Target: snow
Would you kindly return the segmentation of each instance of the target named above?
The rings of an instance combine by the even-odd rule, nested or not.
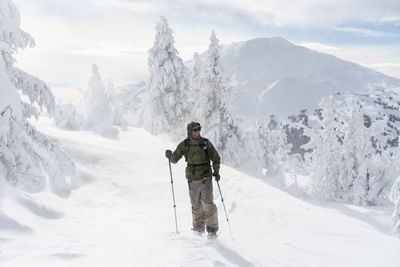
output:
[[[263,102],[263,98],[266,93],[274,87],[281,81],[279,80],[278,80],[274,82],[269,85],[268,86],[265,90],[262,91],[258,97],[259,102]],[[242,83],[242,85],[244,85],[247,83]]]
[[[0,82],[1,80],[0,87],[0,112],[2,112],[8,107],[10,107],[12,111],[14,116],[20,117],[22,116],[22,112],[20,106],[21,101],[17,92],[14,87],[9,80],[7,74],[5,70],[4,62],[2,57],[0,57]]]
[[[400,241],[392,236],[391,217],[392,207],[366,208],[335,203],[323,205],[299,199],[272,187],[263,181],[222,165],[220,183],[233,232],[234,241],[230,236],[219,194],[214,181],[214,197],[219,210],[220,235],[216,241],[209,241],[204,237],[193,236],[191,232],[191,212],[184,172],[185,163],[182,161],[173,167],[179,234],[175,234],[175,226],[168,163],[164,156],[165,149],[176,147],[174,143],[151,135],[142,129],[133,128],[120,132],[118,140],[105,138],[88,131],[66,131],[55,127],[50,119],[42,116],[35,125],[42,132],[54,138],[76,163],[78,176],[74,189],[67,200],[46,191],[34,194],[26,193],[1,184],[0,199],[0,267],[27,266],[255,266],[400,266]],[[186,129],[182,129],[182,137],[186,135]]]

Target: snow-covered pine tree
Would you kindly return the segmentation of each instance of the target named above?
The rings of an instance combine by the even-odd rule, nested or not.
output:
[[[392,216],[392,220],[394,229],[393,231],[395,236],[399,238],[400,238],[400,177],[398,177],[394,183],[391,192],[391,199],[394,203],[395,204],[394,211]]]
[[[115,125],[120,127],[125,130],[128,124],[123,115],[123,113],[119,104],[118,99],[118,95],[114,87],[112,80],[108,80],[107,83],[107,88],[106,93],[108,101],[109,101],[112,112],[114,124]]]
[[[193,57],[193,66],[191,78],[191,98],[196,100],[200,97],[201,93],[201,76],[203,68],[202,63],[202,62],[198,53],[196,52]]]
[[[104,83],[101,77],[97,66],[94,63],[92,66],[92,75],[90,78],[87,89],[84,93],[82,101],[80,104],[80,112],[84,118],[84,128],[92,131],[105,137],[112,138],[117,138],[118,132],[113,126],[114,124],[112,110],[108,99],[106,95],[106,91]]]
[[[30,35],[20,29],[20,14],[14,3],[10,0],[1,0],[0,5],[0,95],[0,179],[5,178],[9,183],[27,191],[36,192],[45,188],[47,184],[53,192],[66,198],[70,192],[70,181],[75,175],[75,166],[71,159],[52,140],[35,129],[26,118],[39,115],[33,106],[34,102],[41,107],[46,107],[48,112],[52,112],[55,104],[54,98],[48,87],[38,79],[14,67],[15,60],[12,55],[19,50],[35,44]],[[17,90],[28,96],[30,103],[22,102]]]
[[[318,104],[321,111],[321,119],[320,124],[317,129],[299,126],[304,130],[304,134],[310,138],[310,141],[301,147],[307,150],[311,150],[313,152],[305,154],[305,161],[310,170],[311,183],[310,186],[312,196],[323,201],[330,201],[341,197],[342,188],[339,181],[341,180],[342,174],[341,163],[342,165],[342,147],[339,141],[342,135],[341,133],[337,131],[338,125],[337,114],[335,108],[335,101],[332,95],[330,98],[324,99]]]
[[[393,159],[385,148],[388,137],[383,133],[387,120],[370,118],[368,128],[365,124],[365,113],[363,106],[358,97],[350,95],[341,100],[332,96],[320,102],[321,121],[319,129],[311,129],[305,128],[305,134],[311,138],[310,142],[302,147],[312,149],[312,153],[306,153],[307,162],[310,166],[312,181],[312,194],[318,198],[325,200],[334,200],[338,199],[356,204],[367,205],[375,205],[384,199],[388,187],[391,183],[391,176],[386,170],[392,163]]]
[[[118,93],[116,99],[117,105],[123,112],[123,116],[127,122],[126,124],[140,127],[141,125],[140,118],[142,118],[141,113],[142,106],[146,93],[146,81],[142,81],[137,84],[130,84],[123,87],[119,88]]]
[[[77,107],[72,104],[57,104],[54,110],[53,115],[53,116],[56,126],[64,129],[71,130],[78,130],[82,128],[83,121],[83,117],[78,111]]]
[[[203,126],[204,133],[203,135],[210,139],[221,155],[223,162],[236,166],[240,163],[240,153],[238,153],[243,144],[239,127],[236,119],[232,114],[232,110],[234,105],[233,100],[235,93],[235,87],[230,84],[228,79],[224,74],[221,66],[218,40],[215,35],[213,30],[210,37],[210,43],[201,77],[201,94],[196,104],[195,109],[196,114],[195,118],[199,120]]]
[[[365,112],[363,108],[363,103],[355,96],[346,96],[344,104],[344,108],[340,109],[340,120],[341,122],[338,126],[343,135],[343,158],[346,159],[343,163],[343,171],[347,174],[343,178],[342,183],[350,194],[349,198],[354,204],[371,205],[376,205],[379,197],[385,187],[389,184],[384,173],[385,165],[388,165],[384,161],[392,160],[388,156],[389,151],[383,149],[387,142],[388,137],[384,136],[384,129],[387,124],[387,120],[383,119],[371,119],[369,127],[365,126]]]
[[[258,131],[258,137],[261,156],[260,154],[260,158],[262,162],[262,168],[267,170],[266,174],[269,176],[273,176],[279,174],[283,169],[287,160],[289,151],[291,146],[287,143],[286,135],[283,130],[283,126],[274,115],[270,115],[264,123],[259,124]]]
[[[187,71],[179,54],[174,45],[173,31],[169,26],[165,17],[161,17],[156,26],[156,33],[154,45],[149,51],[148,65],[150,74],[147,85],[147,96],[142,106],[140,114],[139,123],[144,128],[156,135],[160,133],[169,133],[175,136],[182,136],[182,129],[185,129],[188,118],[191,112],[190,106],[189,89],[189,84],[187,76]]]

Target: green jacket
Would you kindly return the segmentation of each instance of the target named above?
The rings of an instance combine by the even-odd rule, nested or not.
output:
[[[185,171],[186,177],[189,181],[192,180],[199,180],[205,177],[211,177],[213,173],[211,167],[210,162],[207,158],[206,152],[203,147],[204,142],[204,138],[200,136],[199,140],[195,140],[191,138],[191,130],[195,122],[192,122],[187,125],[188,136],[189,140],[189,149],[187,159],[187,166]],[[210,141],[207,141],[207,151],[209,159],[212,161],[212,167],[214,172],[218,173],[220,168],[220,157],[218,153]],[[182,141],[177,147],[173,154],[171,158],[171,163],[177,163],[185,154],[185,141]],[[204,164],[205,163],[209,164],[194,167],[189,165],[196,164]]]

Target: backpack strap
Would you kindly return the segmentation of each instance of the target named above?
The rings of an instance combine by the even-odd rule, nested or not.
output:
[[[203,143],[204,144],[203,148],[205,152],[207,160],[208,161],[210,161],[209,158],[207,145],[208,143],[208,139],[204,138]]]
[[[185,158],[185,162],[187,162],[187,160],[189,149],[189,140],[188,138],[184,140],[185,146],[185,152],[184,156]]]

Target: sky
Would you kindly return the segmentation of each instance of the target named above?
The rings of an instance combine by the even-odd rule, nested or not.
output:
[[[394,77],[400,78],[400,0],[290,0],[286,1],[276,0],[172,0],[166,1],[155,0],[13,0],[19,9],[21,17],[21,28],[34,36],[36,47],[19,51],[16,57],[18,61],[17,66],[43,80],[60,94],[85,89],[91,74],[91,64],[97,64],[104,80],[112,80],[116,87],[145,80],[148,76],[147,53],[154,43],[155,25],[160,16],[165,16],[174,32],[175,44],[183,60],[190,60],[195,52],[204,52],[208,47],[210,31],[214,30],[222,45],[263,37],[271,37],[280,36],[297,45],[301,45],[357,63]]]

